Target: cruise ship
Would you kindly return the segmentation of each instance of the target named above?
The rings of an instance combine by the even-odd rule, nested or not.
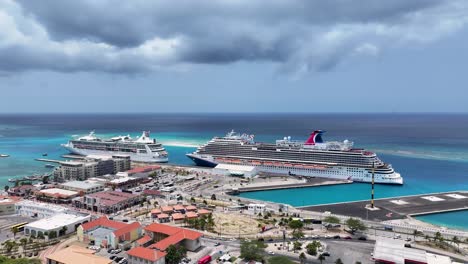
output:
[[[253,135],[241,134],[232,131],[223,137],[215,137],[192,153],[186,155],[199,166],[214,167],[221,163],[253,166],[257,167],[257,171],[269,173],[310,177],[318,177],[351,180],[355,182],[372,182],[372,176],[374,172],[374,183],[403,185],[403,179],[399,173],[395,172],[391,165],[381,161],[374,152],[368,151],[363,149],[353,148],[353,143],[347,140],[340,142],[324,142],[322,138],[324,131],[318,130],[313,132],[305,142],[299,141],[292,141],[290,137],[286,137],[273,143],[255,143]]]
[[[111,155],[122,154],[129,155],[132,161],[143,162],[168,162],[168,154],[164,147],[154,139],[150,137],[149,131],[143,131],[142,135],[135,139],[131,138],[129,135],[125,136],[119,136],[108,139],[104,139],[97,137],[93,130],[89,135],[70,140],[68,143],[61,145],[65,148],[71,152],[71,153],[85,156],[90,155]]]

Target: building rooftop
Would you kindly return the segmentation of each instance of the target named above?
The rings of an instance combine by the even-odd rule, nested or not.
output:
[[[197,211],[199,215],[210,214],[212,213],[212,211],[204,209],[200,209]]]
[[[198,216],[198,214],[194,212],[189,211],[189,212],[186,213],[186,217],[189,218],[197,218]]]
[[[102,184],[92,181],[86,180],[88,181],[72,181],[66,182],[61,184],[61,186],[65,186],[70,188],[85,189],[90,189],[102,186]]]
[[[164,252],[142,247],[136,247],[132,249],[131,249],[126,253],[130,256],[131,256],[151,261],[152,262],[156,261],[161,258],[165,256],[167,254]]]
[[[138,222],[134,222],[130,224],[129,224],[126,226],[121,228],[114,231],[114,235],[117,237],[118,237],[127,233],[131,232],[131,231],[141,227],[140,223]]]
[[[119,229],[124,227],[128,225],[128,224],[122,222],[112,221],[114,220],[110,220],[105,216],[103,216],[93,221],[86,223],[82,225],[83,230],[87,231],[88,230],[92,229],[95,227],[108,227],[114,229]]]
[[[142,245],[152,240],[152,238],[148,235],[144,235],[143,237],[137,240],[136,239],[136,243],[139,245]]]
[[[85,215],[69,214],[61,213],[55,215],[51,217],[45,218],[28,224],[24,227],[28,227],[36,229],[46,230],[55,229],[66,225],[70,225],[90,218],[90,216],[89,215]]]
[[[87,195],[87,197],[97,198],[100,199],[100,204],[106,206],[110,206],[115,205],[126,200],[138,197],[138,195],[133,194],[124,192],[112,191],[103,191],[105,192],[100,192]]]
[[[117,184],[124,183],[126,182],[135,180],[135,178],[131,177],[119,177],[121,178],[117,178],[109,181],[109,183],[113,184]]]
[[[169,215],[164,213],[160,213],[162,214],[158,214],[157,217],[159,219],[169,218]]]
[[[179,204],[174,206],[174,210],[178,211],[185,210],[185,207],[182,205]]]
[[[53,260],[59,263],[74,264],[92,263],[93,264],[109,264],[113,262],[110,259],[94,255],[95,251],[88,249],[76,245],[72,245],[68,247],[55,252],[47,256],[46,255],[47,259]]]
[[[152,166],[137,167],[127,171],[127,172],[129,175],[137,173],[141,173],[150,172],[152,171],[161,169],[161,167],[156,165],[150,165]]]
[[[192,205],[190,205],[186,207],[186,210],[190,211],[194,211],[197,210],[197,207]]]
[[[49,188],[51,189],[46,189],[39,191],[39,192],[44,194],[48,196],[61,197],[68,198],[66,197],[77,196],[78,194],[78,192],[68,190],[57,188]]]
[[[220,163],[214,168],[219,169],[220,169],[232,171],[247,172],[251,172],[255,170],[255,168],[254,166],[242,165],[236,165],[232,164]]]
[[[176,244],[180,242],[185,239],[195,240],[201,237],[202,233],[183,228],[175,227],[162,224],[155,223],[148,225],[145,229],[146,231],[168,235],[168,237],[159,241],[159,242],[153,244],[148,247],[155,248],[159,250],[164,251],[171,245]]]
[[[162,206],[161,209],[162,212],[172,212],[173,211],[173,207],[171,206]]]
[[[173,215],[172,213],[172,218],[175,220],[180,220],[185,219],[185,215],[180,213],[174,213]]]
[[[160,214],[161,212],[161,210],[159,209],[152,209],[151,212],[151,214]]]
[[[48,210],[54,211],[58,213],[59,212],[64,212],[69,211],[69,209],[65,207],[57,205],[39,202],[37,202],[29,200],[23,200],[16,203],[16,206],[25,206],[29,207],[42,208]]]
[[[8,196],[1,196],[0,194],[0,204],[14,204],[16,203],[21,199],[16,197],[10,196],[12,197]]]

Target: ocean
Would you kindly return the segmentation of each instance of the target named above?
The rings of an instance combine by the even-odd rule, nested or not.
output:
[[[305,140],[311,131],[318,129],[325,130],[324,140],[350,140],[355,142],[355,146],[369,149],[377,152],[382,160],[391,164],[405,179],[404,186],[376,185],[375,198],[458,190],[468,190],[468,114],[285,114],[280,114],[0,114],[0,154],[10,154],[9,158],[0,158],[0,185],[8,185],[8,179],[39,173],[49,172],[44,163],[33,160],[47,153],[49,158],[58,159],[66,152],[60,145],[75,135],[83,135],[94,129],[97,135],[106,137],[124,135],[139,136],[142,130],[149,130],[154,137],[165,145],[169,153],[170,163],[179,164],[193,164],[184,154],[194,151],[196,147],[216,135],[220,137],[232,129],[254,135],[257,141],[273,141],[288,135],[297,140]],[[245,193],[241,196],[290,204],[298,206],[368,199],[370,195],[370,185],[357,183],[349,185]],[[427,216],[425,220],[436,224],[445,223],[449,226],[466,226],[468,223],[459,224],[459,216],[455,212],[453,217],[447,214],[434,220]]]

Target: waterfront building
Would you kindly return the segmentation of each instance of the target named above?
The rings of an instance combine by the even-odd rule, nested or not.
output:
[[[62,206],[51,204],[27,200],[23,200],[16,203],[15,208],[16,213],[22,216],[42,218],[50,217],[57,214],[62,213],[66,213],[70,211],[68,208]]]
[[[17,186],[18,187],[9,188],[8,193],[9,196],[18,196],[22,197],[27,196],[34,193],[37,189],[38,188],[32,185],[26,184],[25,185]]]
[[[136,222],[130,223],[117,222],[109,219],[105,216],[104,216],[92,221],[84,224],[78,227],[77,232],[78,240],[87,243],[91,242],[104,248],[115,248],[127,249],[131,247],[132,243],[139,239],[142,235],[143,232],[140,223]]]
[[[264,204],[248,204],[247,208],[247,212],[253,214],[263,213],[262,214],[266,211],[266,205]]]
[[[24,232],[25,235],[29,235],[36,236],[40,233],[44,235],[49,234],[47,235],[51,238],[53,232],[56,237],[75,232],[80,225],[89,221],[91,216],[87,214],[71,213],[59,213],[47,218],[42,219],[25,225]]]
[[[110,264],[113,262],[110,259],[96,255],[94,250],[89,249],[75,245],[71,245],[59,250],[46,256],[46,264],[83,264],[87,263],[98,264]]]
[[[129,157],[124,155],[103,156],[91,155],[82,160],[67,161],[61,162],[59,167],[54,170],[53,174],[55,181],[60,182],[68,181],[73,180],[85,180],[93,177],[100,176],[108,174],[115,174],[122,171],[129,170],[131,166],[131,162]]]
[[[21,199],[16,197],[0,196],[0,216],[4,215],[8,215],[15,214],[15,204]]]
[[[81,195],[85,194],[89,194],[102,191],[104,190],[104,185],[99,182],[92,181],[88,179],[89,180],[83,181],[71,181],[60,184],[59,186],[63,189],[77,192]]]
[[[141,196],[139,195],[124,192],[114,191],[105,191],[101,192],[88,194],[82,197],[78,197],[74,199],[74,206],[98,212],[105,213],[112,213],[129,207],[138,204],[141,200]]]

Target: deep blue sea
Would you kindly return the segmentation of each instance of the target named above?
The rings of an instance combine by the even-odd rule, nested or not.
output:
[[[48,153],[48,157],[58,159],[67,152],[60,146],[74,135],[83,135],[94,129],[99,136],[140,135],[142,130],[148,130],[168,148],[171,163],[191,165],[191,161],[184,156],[215,135],[220,136],[233,129],[237,131],[255,135],[256,141],[271,141],[288,136],[298,140],[305,140],[312,130],[321,129],[327,131],[324,140],[350,140],[355,142],[355,146],[375,150],[385,162],[391,163],[396,170],[401,173],[405,180],[405,186],[376,185],[376,198],[457,190],[468,190],[468,114],[62,114],[0,114],[0,154],[9,154],[10,158],[0,158],[0,185],[8,184],[7,179],[50,171],[44,167],[44,163],[33,160],[42,157],[42,153]],[[368,199],[370,191],[369,184],[356,184],[347,185],[246,193],[242,196],[285,203],[298,206],[345,201]],[[427,221],[439,224],[444,223],[449,226],[468,226],[468,221],[459,225],[459,214],[445,214],[440,218],[425,217]]]

